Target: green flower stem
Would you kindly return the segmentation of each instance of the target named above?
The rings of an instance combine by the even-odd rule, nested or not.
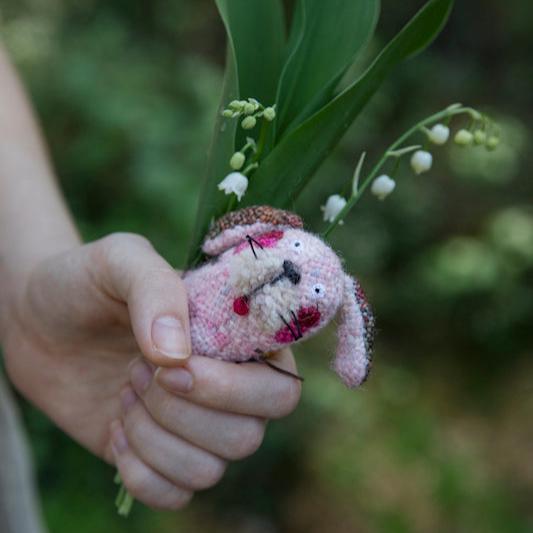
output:
[[[397,150],[412,136],[417,133],[423,128],[444,119],[463,114],[468,114],[474,118],[479,115],[477,111],[469,107],[464,107],[456,104],[448,107],[446,109],[434,114],[419,122],[400,136],[397,140],[392,143],[381,158],[361,184],[356,193],[352,195],[345,206],[339,213],[322,234],[325,239],[333,230],[346,216],[353,207],[359,200],[365,191],[390,157],[389,153]]]
[[[271,122],[263,119],[261,126],[259,137],[257,144],[257,148],[255,153],[251,161],[253,163],[257,163],[262,155],[266,142],[268,135],[268,130]]]
[[[233,193],[230,196],[225,212],[226,213],[230,212],[230,211],[234,210],[237,204],[237,195]]]
[[[126,517],[128,516],[134,503],[134,499],[131,495],[127,490],[121,479],[120,474],[117,472],[115,476],[114,481],[116,484],[120,484],[119,490],[117,496],[115,500],[115,504],[119,515]]]
[[[243,153],[246,153],[249,148],[253,148],[254,144],[255,144],[253,140],[254,139],[249,139],[251,140],[246,142],[246,143],[240,151]]]
[[[124,486],[120,487],[124,490],[122,496],[116,503],[117,504],[118,514],[121,516],[127,517],[131,511],[134,501],[134,499],[128,491],[124,489]]]
[[[250,160],[250,164],[241,172],[249,178],[250,178],[249,174],[255,170],[259,165],[258,161],[261,156],[265,146],[268,135],[268,131],[270,122],[263,119],[256,149],[254,154]],[[237,198],[235,194],[232,194],[228,202],[225,212],[226,213],[230,212],[234,210],[237,204]]]
[[[399,168],[401,160],[401,158],[396,158],[393,169],[390,176],[392,178],[394,178]]]

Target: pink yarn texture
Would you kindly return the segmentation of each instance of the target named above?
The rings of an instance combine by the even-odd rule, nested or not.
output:
[[[253,206],[226,215],[216,223],[203,245],[204,252],[213,257],[200,267],[185,273],[184,280],[188,290],[191,333],[193,353],[225,360],[240,362],[268,357],[269,353],[313,335],[332,320],[339,311],[338,344],[331,366],[346,386],[353,388],[361,384],[369,374],[374,330],[374,319],[370,307],[358,282],[344,272],[340,259],[334,251],[317,236],[303,230],[301,220],[295,214],[265,206]]]

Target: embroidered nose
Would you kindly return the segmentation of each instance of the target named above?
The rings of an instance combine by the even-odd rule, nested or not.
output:
[[[283,263],[283,268],[284,276],[288,278],[291,282],[296,285],[300,282],[301,276],[296,265],[292,261],[286,260]]]

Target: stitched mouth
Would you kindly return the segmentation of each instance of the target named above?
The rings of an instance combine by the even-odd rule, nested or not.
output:
[[[321,315],[317,307],[300,307],[297,314],[291,311],[291,320],[289,321],[281,315],[280,316],[285,326],[277,331],[275,335],[276,342],[281,343],[290,343],[301,339],[306,332],[318,325]]]

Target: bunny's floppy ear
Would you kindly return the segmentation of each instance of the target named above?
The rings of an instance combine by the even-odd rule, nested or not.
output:
[[[332,368],[339,376],[345,385],[351,388],[355,388],[365,381],[371,366],[371,358],[374,336],[374,318],[369,304],[362,289],[357,280],[345,274],[343,302],[340,311],[340,322],[338,330],[338,342],[336,356],[332,363]]]

